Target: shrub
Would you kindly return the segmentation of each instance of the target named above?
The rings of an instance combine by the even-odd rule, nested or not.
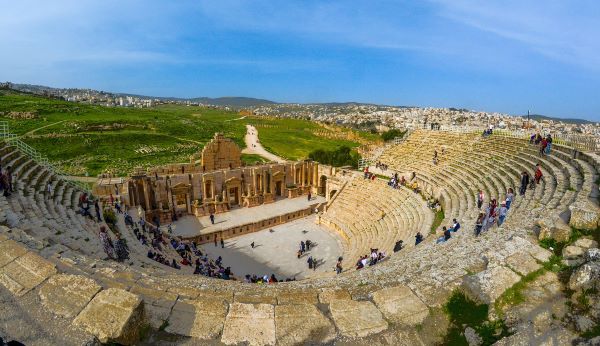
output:
[[[351,166],[357,169],[358,162],[360,155],[346,146],[343,146],[339,148],[334,150],[328,150],[318,149],[313,151],[309,154],[309,158],[320,163],[326,164],[338,167],[343,166]]]
[[[394,138],[403,136],[405,132],[397,129],[391,129],[381,134],[382,139],[385,141],[393,140]]]

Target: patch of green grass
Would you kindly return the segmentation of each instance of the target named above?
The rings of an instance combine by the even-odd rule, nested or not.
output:
[[[488,321],[488,314],[489,306],[485,304],[478,304],[467,297],[463,292],[455,291],[450,297],[447,303],[445,304],[444,309],[450,321],[450,326],[442,344],[447,345],[468,345],[465,336],[462,334],[467,326],[473,328],[482,339],[484,345],[491,345],[500,339],[509,335],[508,329],[502,320],[492,321]]]
[[[435,212],[434,219],[431,227],[430,234],[434,234],[436,230],[441,224],[445,217],[445,215],[442,207],[440,210]]]
[[[0,112],[7,114],[11,112],[31,112],[37,115],[32,119],[13,119],[0,115],[0,120],[8,121],[11,131],[69,174],[82,176],[86,174],[93,176],[107,171],[120,176],[128,175],[136,166],[147,167],[172,163],[188,162],[191,155],[199,152],[206,143],[211,140],[216,132],[222,133],[243,148],[247,123],[257,126],[260,140],[268,151],[292,160],[307,158],[310,151],[318,149],[335,150],[343,146],[354,148],[367,141],[379,140],[378,136],[331,125],[327,126],[306,120],[294,119],[284,119],[250,116],[240,120],[240,114],[232,111],[179,105],[161,105],[151,108],[137,108],[107,107],[69,102],[0,89]],[[244,163],[258,162],[256,157],[244,157]],[[345,139],[344,134],[348,134],[349,139]]]
[[[513,306],[518,304],[524,302],[526,298],[523,293],[523,292],[531,282],[535,281],[535,280],[546,272],[546,268],[543,267],[525,276],[518,282],[504,292],[495,302],[494,306],[497,313],[501,316],[504,308],[508,306]]]
[[[254,154],[242,154],[241,156],[241,160],[243,164],[248,165],[253,165],[259,163],[263,163],[267,161],[267,160],[262,157],[262,156]]]

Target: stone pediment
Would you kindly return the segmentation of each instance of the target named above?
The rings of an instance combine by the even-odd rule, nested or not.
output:
[[[179,183],[171,187],[172,192],[175,194],[183,193],[187,193],[189,190],[191,186],[190,184],[183,183]]]

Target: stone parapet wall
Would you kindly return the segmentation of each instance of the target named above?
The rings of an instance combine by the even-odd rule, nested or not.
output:
[[[312,215],[315,209],[319,205],[316,203],[304,209],[291,212],[265,219],[241,225],[236,226],[222,230],[215,231],[210,233],[191,237],[185,237],[186,240],[194,241],[198,244],[212,243],[217,235],[217,239],[230,239],[239,236],[255,232],[289,222]]]

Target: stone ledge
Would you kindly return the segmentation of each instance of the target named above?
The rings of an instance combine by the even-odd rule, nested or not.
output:
[[[388,321],[399,324],[409,326],[415,326],[422,323],[429,313],[428,307],[406,286],[398,286],[383,289],[373,293],[373,301]]]
[[[359,337],[359,338],[384,331],[388,328],[388,323],[384,320],[381,312],[376,308],[374,304],[368,301],[340,300],[332,300],[329,306],[335,324],[342,336],[354,338]]]
[[[74,319],[73,324],[81,327],[98,338],[103,343],[114,342],[129,345],[134,343],[138,340],[139,334],[139,330],[143,322],[144,316],[144,305],[142,300],[139,296],[121,289],[109,288],[98,293],[79,315]]]
[[[320,312],[314,305],[308,304],[298,304],[296,305],[280,305],[275,307],[275,318],[277,345],[287,345],[312,344],[316,343],[319,344],[331,342],[336,336],[334,324]]]
[[[40,284],[49,277],[57,272],[54,265],[38,255],[31,252],[28,252],[17,258],[0,269],[0,283],[17,296],[22,296]]]
[[[58,274],[51,277],[46,283],[42,285],[39,291],[39,295],[43,305],[55,314],[67,318],[74,318],[102,288],[93,280],[84,276],[63,274]]]
[[[173,308],[168,320],[169,324],[165,330],[170,333],[202,339],[213,339],[218,337],[222,332],[227,311],[227,303],[219,299],[211,300],[204,299],[200,300],[182,300],[178,301]]]
[[[274,306],[267,304],[246,304],[234,302],[230,305],[229,312],[226,317],[221,341],[225,344],[230,345],[235,345],[241,343],[246,343],[250,345],[275,345],[276,341],[276,336],[274,310]]]

